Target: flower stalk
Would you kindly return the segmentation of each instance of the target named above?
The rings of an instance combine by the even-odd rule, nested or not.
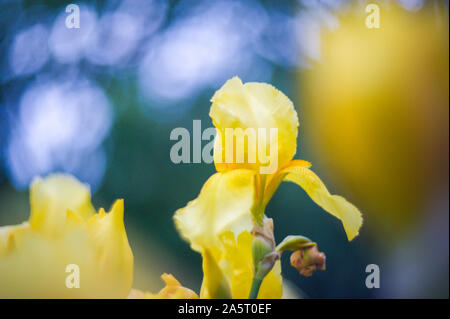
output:
[[[250,299],[257,299],[257,298],[261,284],[262,284],[263,279],[259,278],[256,277],[256,275],[253,279],[250,293],[249,298]]]
[[[258,295],[259,289],[264,279],[274,266],[276,261],[281,257],[276,250],[273,229],[273,220],[264,216],[263,229],[256,222],[253,231],[254,237],[252,247],[253,260],[254,266],[254,276],[249,298],[252,299],[256,299]]]

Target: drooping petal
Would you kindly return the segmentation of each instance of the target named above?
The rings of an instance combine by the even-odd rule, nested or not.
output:
[[[284,175],[284,180],[287,181],[293,182],[302,187],[314,202],[315,202],[326,211],[341,220],[349,241],[350,241],[359,234],[359,230],[362,225],[363,220],[360,212],[357,207],[356,207],[341,196],[330,194],[325,185],[316,174],[307,167],[302,165],[289,165],[279,173]]]
[[[226,231],[230,230],[237,235],[243,231],[252,229],[252,211],[255,193],[254,188],[254,173],[249,170],[242,170],[236,170],[216,173],[205,183],[198,197],[194,200],[189,202],[187,206],[178,210],[173,217],[177,228],[182,237],[188,241],[193,249],[201,253],[206,249],[212,247],[216,247],[220,245],[219,236]]]
[[[289,164],[282,168],[275,174],[269,176],[266,180],[264,195],[263,201],[264,207],[265,207],[272,197],[283,180],[288,171],[289,167],[307,167],[307,168],[311,167],[311,163],[306,161],[302,160],[295,159],[297,160],[292,160]]]
[[[285,165],[292,159],[296,151],[297,130],[299,124],[297,114],[290,99],[280,91],[268,84],[264,83],[251,82],[243,84],[239,77],[233,77],[224,84],[214,95],[211,100],[212,104],[210,113],[213,123],[218,130],[214,152],[214,159],[217,171],[222,171],[227,169],[246,168],[257,170],[262,166],[266,166],[270,164],[262,162],[257,151],[263,146],[271,153],[270,145],[275,153],[270,155],[270,161],[273,161],[273,156],[277,156],[277,168]],[[226,129],[251,129],[263,140],[256,148],[246,144],[243,139],[239,142],[235,135],[236,142],[232,144],[226,141]],[[235,161],[227,164],[226,157],[227,150],[235,155],[239,148],[243,148],[245,155],[245,160],[242,164]],[[270,138],[270,129],[277,129],[277,140]],[[265,129],[264,135],[258,133],[258,129]],[[257,163],[251,163],[248,158],[255,158]],[[248,144],[254,144],[255,140],[249,139]]]

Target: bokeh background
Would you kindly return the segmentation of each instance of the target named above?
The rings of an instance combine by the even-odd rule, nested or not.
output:
[[[215,170],[213,164],[175,164],[170,161],[170,131],[178,126],[192,130],[193,119],[201,119],[203,128],[212,126],[208,113],[213,92],[232,76],[237,75],[245,81],[264,81],[275,85],[294,101],[300,118],[300,127],[297,157],[308,160],[333,193],[343,195],[358,206],[364,214],[365,221],[359,237],[349,244],[339,222],[316,206],[298,186],[283,183],[268,207],[267,214],[275,219],[275,234],[278,241],[290,234],[302,234],[316,241],[327,256],[327,270],[306,279],[290,267],[287,255],[283,259],[283,272],[291,295],[308,298],[381,298],[448,297],[449,247],[448,147],[449,143],[449,82],[448,1],[370,1],[380,6],[380,29],[366,28],[366,1],[325,0],[285,1],[170,1],[142,0],[76,1],[80,8],[80,29],[65,28],[67,1],[2,1],[0,5],[0,225],[15,224],[29,218],[28,185],[33,177],[59,171],[70,173],[91,186],[94,205],[109,208],[116,198],[125,198],[125,221],[129,240],[135,256],[135,288],[156,291],[163,286],[158,276],[164,272],[172,273],[186,286],[199,291],[202,276],[201,259],[178,235],[172,221],[173,212],[197,196],[203,184]],[[381,268],[381,285],[380,289],[367,289],[365,267],[373,262]]]

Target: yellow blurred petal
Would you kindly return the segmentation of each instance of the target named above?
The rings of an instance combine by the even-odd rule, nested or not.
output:
[[[99,276],[104,276],[105,280],[111,278],[122,279],[115,282],[117,291],[129,290],[132,284],[133,264],[133,255],[129,245],[123,221],[124,211],[124,201],[121,199],[116,201],[108,214],[101,213],[92,216],[88,223],[89,231],[95,245],[98,265],[102,272]]]
[[[70,175],[62,174],[53,174],[44,179],[38,178],[33,180],[30,190],[30,199],[31,207],[30,226],[34,229],[49,235],[54,235],[61,232],[65,223],[67,209],[80,216],[84,221],[95,213],[95,211],[91,203],[89,186],[83,184]]]
[[[145,294],[145,292],[138,289],[131,289],[129,295],[128,294],[127,299],[145,299],[146,292]]]
[[[166,286],[159,291],[158,293],[154,294],[149,292],[145,292],[137,289],[131,289],[129,294],[127,298],[130,299],[198,299],[198,295],[193,291],[189,289],[182,286],[179,282],[173,275],[164,273],[161,277],[164,282]]]
[[[180,209],[175,213],[174,220],[177,228],[182,237],[188,241],[191,245],[192,249],[201,252],[208,248],[220,246],[219,235],[229,230],[237,234],[243,231],[252,229],[252,210],[254,203],[254,173],[249,170],[232,170],[234,171],[221,172],[214,174],[204,185],[198,197],[194,200],[188,203],[186,207]]]
[[[297,114],[292,103],[288,97],[271,85],[264,83],[250,82],[243,84],[239,77],[233,77],[224,84],[214,95],[211,100],[212,104],[210,113],[213,123],[218,130],[214,152],[214,160],[218,171],[240,168],[246,168],[257,170],[261,166],[268,166],[259,162],[250,163],[246,157],[244,163],[225,163],[226,148],[233,146],[233,153],[236,153],[236,146],[225,142],[225,128],[233,129],[240,128],[244,130],[248,128],[254,129],[265,128],[267,136],[270,128],[278,129],[277,153],[278,157],[278,167],[282,167],[290,161],[295,154],[296,150],[297,131],[299,124]],[[246,155],[254,153],[255,148],[243,146],[241,142],[238,146],[245,150]],[[266,150],[269,150],[269,145],[275,142],[267,138],[266,143]],[[257,153],[255,157],[258,160]]]
[[[326,211],[341,220],[349,241],[350,241],[359,234],[359,230],[362,225],[363,220],[360,211],[352,204],[342,197],[337,195],[331,195],[324,184],[317,175],[305,166],[291,165],[282,170],[281,174],[286,174],[284,180],[296,183],[298,185],[303,188],[313,201],[315,202]]]
[[[28,221],[18,225],[6,226],[0,227],[0,257],[4,256],[12,251],[16,245],[17,237],[20,237],[24,230],[29,228]]]
[[[165,284],[169,287],[173,286],[178,287],[176,286],[181,286],[180,282],[171,274],[170,274],[165,273],[161,275],[161,277]]]
[[[132,294],[130,294],[129,298],[134,298],[157,299],[198,299],[198,295],[193,291],[189,289],[184,287],[178,282],[173,275],[164,273],[161,277],[164,282],[165,282],[166,286],[160,290],[157,294],[154,294],[147,292],[142,296],[142,293],[138,291],[132,291]]]
[[[131,287],[133,271],[133,258],[126,235],[123,223],[123,201],[117,201],[110,214],[106,214],[103,209],[98,215],[94,213],[90,200],[89,189],[71,176],[57,174],[35,182],[31,191],[32,207],[33,211],[30,218],[33,222],[12,226],[0,227],[0,298],[123,298],[127,296]],[[72,274],[68,265],[77,265],[79,268],[80,288],[66,288],[66,278]],[[92,216],[88,222],[86,218]]]
[[[403,1],[370,1],[380,6],[380,29],[368,29],[363,20],[367,15],[359,1],[348,1],[348,9],[340,11],[338,17],[339,25],[322,33],[320,59],[311,69],[300,73],[298,90],[302,92],[301,97],[303,123],[309,139],[308,144],[313,145],[317,157],[330,159],[327,174],[333,177],[339,187],[352,190],[352,195],[370,216],[371,227],[387,246],[422,228],[424,219],[429,217],[429,204],[439,193],[448,193],[449,157],[449,21],[448,1],[422,1],[421,10],[408,10],[402,7]]]
[[[81,216],[80,216],[74,212],[72,210],[68,209],[66,215],[66,227],[71,227],[80,226],[84,224],[84,221]]]

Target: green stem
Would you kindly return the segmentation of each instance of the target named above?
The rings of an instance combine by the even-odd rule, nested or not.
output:
[[[258,278],[254,277],[253,280],[251,289],[249,299],[257,299],[258,293],[263,279]]]
[[[256,213],[254,217],[254,224],[256,221],[256,223],[259,227],[263,227],[264,225],[264,213],[265,209],[264,204],[264,195],[265,191],[266,175],[258,175],[259,183],[260,183],[259,188],[259,195],[258,202],[256,206]]]

